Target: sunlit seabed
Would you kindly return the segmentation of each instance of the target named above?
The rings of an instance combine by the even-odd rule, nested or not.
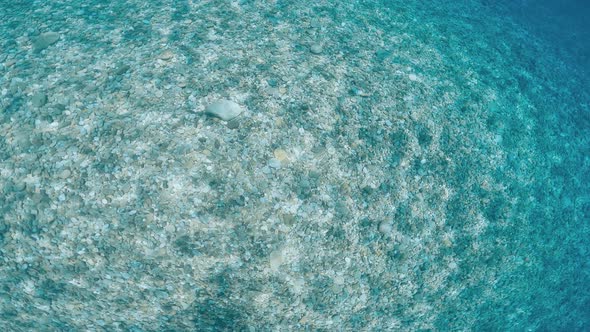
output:
[[[204,331],[383,331],[400,330],[582,331],[590,329],[589,191],[590,165],[588,77],[573,55],[519,25],[519,18],[488,2],[400,2],[178,1],[146,2],[0,1],[0,330]]]

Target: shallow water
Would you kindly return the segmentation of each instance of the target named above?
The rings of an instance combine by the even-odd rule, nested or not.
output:
[[[590,117],[588,87],[588,27],[583,22],[584,7],[573,0],[562,4],[496,1],[220,1],[0,1],[0,331],[471,331],[584,331],[590,329]]]

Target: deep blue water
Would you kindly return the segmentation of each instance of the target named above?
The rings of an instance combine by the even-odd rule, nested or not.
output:
[[[549,52],[556,52],[566,61],[588,76],[590,65],[590,19],[590,4],[586,1],[575,0],[553,1],[495,1],[482,1],[488,6],[497,8],[498,12],[509,16],[537,37],[547,41],[550,47]]]

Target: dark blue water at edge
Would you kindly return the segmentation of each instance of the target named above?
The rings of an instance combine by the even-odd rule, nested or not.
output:
[[[517,23],[525,28],[536,38],[540,38],[546,42],[550,52],[557,54],[570,65],[574,67],[587,77],[590,73],[590,5],[589,1],[571,0],[556,1],[546,0],[539,1],[521,0],[482,0],[482,4],[504,15],[510,16]]]

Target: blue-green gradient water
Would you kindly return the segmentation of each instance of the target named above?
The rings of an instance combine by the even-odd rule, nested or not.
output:
[[[0,0],[0,331],[590,331],[590,44],[589,7],[583,1],[287,1],[277,0],[51,1]]]

